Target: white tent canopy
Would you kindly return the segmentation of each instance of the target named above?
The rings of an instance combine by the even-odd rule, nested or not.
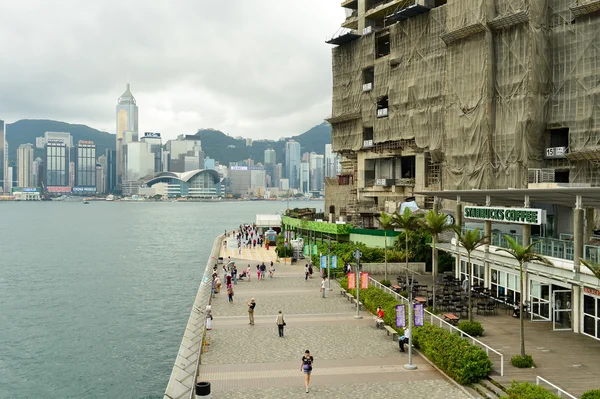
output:
[[[281,215],[277,214],[257,214],[256,217],[256,221],[255,223],[257,227],[269,228],[272,227],[280,227],[281,225]]]

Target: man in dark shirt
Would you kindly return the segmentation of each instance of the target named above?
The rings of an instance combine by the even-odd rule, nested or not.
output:
[[[249,323],[250,325],[254,325],[254,310],[256,305],[255,300],[253,297],[250,301],[251,302],[247,302],[248,308],[249,319]]]

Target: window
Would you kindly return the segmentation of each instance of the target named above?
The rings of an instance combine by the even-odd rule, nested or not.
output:
[[[376,58],[380,58],[386,56],[390,54],[390,38],[389,33],[386,33],[376,39]]]
[[[569,171],[568,169],[566,170],[555,170],[554,174],[555,172],[554,182],[559,183],[569,183]]]
[[[558,129],[553,129],[548,131],[549,139],[549,147],[569,147],[569,128],[560,128]]]
[[[598,339],[600,339],[600,298],[588,295],[584,295],[583,310],[583,333]]]
[[[416,160],[415,156],[404,156],[402,157],[401,158],[401,173],[402,173],[401,177],[404,178],[410,178],[415,179]]]
[[[374,69],[375,68],[371,67],[364,70],[363,71],[363,90],[364,92],[373,90],[374,84]]]
[[[378,118],[387,117],[388,115],[388,96],[384,96],[380,98],[379,98],[377,102],[377,116]]]

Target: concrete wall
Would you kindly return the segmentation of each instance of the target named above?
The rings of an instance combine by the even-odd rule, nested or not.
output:
[[[388,263],[388,277],[391,281],[395,281],[397,275],[404,275],[406,263],[402,262],[403,263]],[[383,275],[385,268],[385,263],[363,263],[362,271],[377,275]],[[418,274],[425,274],[425,262],[409,262],[408,266],[409,270],[413,271]],[[354,270],[354,264],[353,267]]]

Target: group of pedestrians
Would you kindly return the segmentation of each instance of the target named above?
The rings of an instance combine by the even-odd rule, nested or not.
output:
[[[233,303],[234,292],[233,287],[234,284],[237,284],[237,278],[238,272],[234,262],[229,262],[228,264],[223,266],[223,281],[225,281],[228,298],[229,303]],[[222,285],[222,280],[220,279],[217,266],[215,265],[213,269],[212,282],[212,298],[215,298],[215,295],[220,293]]]
[[[238,249],[238,253],[241,254],[241,248],[249,248],[256,249],[256,245],[262,247],[264,243],[264,238],[259,232],[255,224],[243,224],[239,226],[239,231],[234,233],[235,237],[237,240]]]

